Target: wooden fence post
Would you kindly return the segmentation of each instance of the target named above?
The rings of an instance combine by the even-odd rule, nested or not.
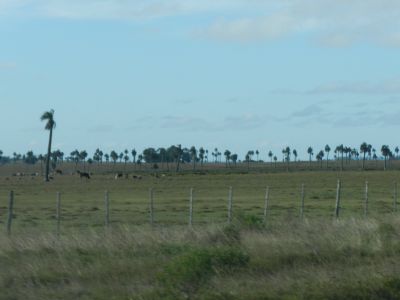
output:
[[[394,192],[393,207],[394,212],[398,211],[397,210],[397,201],[398,195],[397,182],[395,182],[394,185]]]
[[[12,191],[10,191],[9,197],[8,212],[7,229],[7,233],[10,237],[11,233],[11,228],[13,216],[14,197],[14,192]]]
[[[341,183],[340,178],[337,182],[337,188],[336,199],[335,212],[335,216],[337,219],[339,218],[340,210],[341,187]]]
[[[369,192],[368,189],[368,181],[366,181],[365,186],[365,191],[364,208],[364,217],[367,217],[368,215],[369,196],[368,193]]]
[[[269,201],[269,186],[267,186],[265,196],[264,211],[263,220],[264,224],[266,224],[267,218],[268,209]]]
[[[194,190],[192,187],[190,190],[189,207],[189,227],[192,227],[193,225],[193,196]]]
[[[151,188],[149,190],[149,211],[150,223],[153,227],[154,223],[154,190],[155,189]]]
[[[107,191],[105,191],[105,226],[108,227],[109,227],[110,220],[109,209],[109,192]]]
[[[229,188],[228,205],[228,223],[229,225],[232,221],[232,209],[233,193],[233,188],[231,187]]]
[[[60,192],[57,192],[56,197],[56,214],[57,228],[56,226],[57,231],[56,231],[58,238],[60,235],[60,231],[61,213],[61,197]]]
[[[304,213],[305,197],[305,186],[306,185],[302,184],[301,189],[301,199],[300,214],[302,220],[304,217]]]

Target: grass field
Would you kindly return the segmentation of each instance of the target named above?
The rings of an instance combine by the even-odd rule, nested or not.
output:
[[[113,174],[93,175],[91,180],[81,179],[77,176],[67,175],[58,176],[50,183],[44,183],[41,177],[26,176],[22,177],[0,176],[0,222],[5,223],[8,194],[11,189],[15,192],[15,206],[13,224],[14,230],[29,228],[47,229],[55,227],[55,215],[56,191],[62,194],[62,228],[82,228],[104,226],[104,194],[106,189],[110,194],[110,210],[111,225],[124,225],[143,224],[148,223],[149,189],[154,188],[155,223],[161,225],[175,225],[188,223],[189,191],[192,186],[195,190],[194,205],[194,224],[204,224],[225,223],[227,214],[228,189],[231,185],[234,189],[233,206],[234,214],[247,214],[262,218],[266,186],[270,187],[268,219],[294,219],[299,217],[301,186],[304,182],[306,188],[305,205],[305,217],[310,218],[332,219],[333,215],[336,195],[336,185],[338,177],[342,181],[341,206],[341,217],[359,217],[363,215],[365,181],[369,181],[369,214],[374,217],[393,213],[394,183],[400,180],[398,171],[353,171],[341,172],[322,172],[242,173],[227,172],[201,173],[166,173],[165,177],[155,177],[148,173],[142,173],[143,180],[123,179],[115,180]]]
[[[255,223],[235,221],[231,226],[207,226],[197,227],[192,230],[181,226],[152,229],[147,226],[134,226],[103,231],[84,232],[72,230],[59,239],[51,234],[21,234],[11,239],[0,235],[0,299],[310,299],[399,299],[400,295],[400,229],[399,218],[390,217],[383,219],[350,219],[335,221],[309,221],[289,220],[285,222],[271,223],[264,228]]]
[[[0,173],[0,223],[4,230],[0,235],[0,299],[400,299],[400,259],[400,221],[393,207],[394,183],[399,181],[399,171],[320,171],[276,172],[215,170],[211,172],[198,172],[166,173],[158,178],[144,170],[140,171],[142,180],[124,179],[115,180],[112,172],[95,173],[89,181],[74,175],[60,175],[48,184],[40,177],[8,175],[12,169],[2,169]],[[15,208],[11,236],[6,236],[5,227],[9,190],[15,191]],[[61,235],[57,238],[55,216],[56,194],[59,190],[62,195]],[[337,179],[342,180],[342,199],[340,220],[334,218]],[[227,210],[228,190],[231,185],[234,189],[233,204],[234,223],[227,226]],[[192,229],[187,226],[189,209],[189,191],[192,186],[195,190],[194,205],[194,225]],[[104,190],[110,193],[110,228],[104,228]],[[154,188],[155,227],[149,226],[149,188]],[[369,181],[369,216],[365,219],[363,207],[365,181]],[[262,223],[266,185],[270,187],[270,199],[266,225]],[[306,188],[305,207],[305,220],[300,219],[301,186],[304,182]]]

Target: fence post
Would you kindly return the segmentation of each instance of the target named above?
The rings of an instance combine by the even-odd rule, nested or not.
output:
[[[11,233],[11,228],[13,216],[14,197],[14,192],[12,191],[10,191],[9,198],[8,212],[7,229],[7,233],[10,237]]]
[[[190,190],[189,207],[189,227],[192,227],[193,223],[193,196],[194,190],[192,187]]]
[[[57,233],[56,231],[58,238],[60,235],[60,230],[61,212],[61,197],[60,192],[57,192],[56,197],[56,213],[57,229]]]
[[[364,208],[364,217],[367,217],[368,215],[368,206],[369,198],[368,191],[369,193],[368,188],[368,181],[366,181],[365,186],[365,191]]]
[[[105,191],[105,226],[108,227],[109,227],[110,218],[109,213],[109,192],[107,191]]]
[[[341,189],[341,183],[340,178],[337,182],[337,188],[336,199],[335,212],[335,216],[338,220],[339,217],[340,209],[340,205]]]
[[[397,210],[397,203],[398,193],[397,186],[397,182],[395,182],[394,185],[394,192],[393,207],[394,212],[398,211]]]
[[[264,212],[264,216],[263,214],[264,219],[263,220],[264,224],[266,224],[267,218],[268,209],[269,201],[269,186],[267,186],[265,195]]]
[[[149,208],[150,223],[153,227],[154,223],[154,190],[155,189],[151,188],[149,190],[149,201],[150,199]]]
[[[232,208],[233,188],[231,187],[229,188],[228,205],[228,224],[230,224],[232,220]]]
[[[301,189],[301,201],[300,214],[302,220],[304,217],[304,210],[305,194],[305,186],[306,185],[302,184]]]

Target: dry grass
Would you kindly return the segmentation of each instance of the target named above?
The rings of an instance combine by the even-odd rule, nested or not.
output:
[[[349,219],[338,221],[307,220],[271,223],[265,228],[258,223],[247,221],[255,219],[239,218],[230,226],[201,226],[191,230],[185,227],[152,228],[145,226],[121,227],[108,230],[68,231],[58,239],[52,235],[25,231],[12,238],[0,236],[0,299],[311,299],[397,299],[400,295],[400,279],[399,275],[400,261],[400,219],[394,217],[387,219]]]

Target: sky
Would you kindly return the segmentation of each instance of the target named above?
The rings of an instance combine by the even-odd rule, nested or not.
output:
[[[0,149],[7,153],[33,151],[40,154],[46,151],[48,134],[39,118],[44,111],[54,108],[57,125],[54,135],[54,148],[59,148],[67,154],[76,149],[92,152],[99,147],[104,151],[166,147],[177,144],[223,150],[227,149],[242,156],[249,150],[259,150],[261,159],[266,159],[269,149],[280,157],[283,147],[297,148],[300,157],[305,158],[307,146],[312,146],[315,153],[328,144],[333,148],[342,143],[356,148],[365,141],[378,148],[384,143],[394,147],[400,144],[398,133],[400,120],[400,1],[394,0],[84,0],[0,0]]]

